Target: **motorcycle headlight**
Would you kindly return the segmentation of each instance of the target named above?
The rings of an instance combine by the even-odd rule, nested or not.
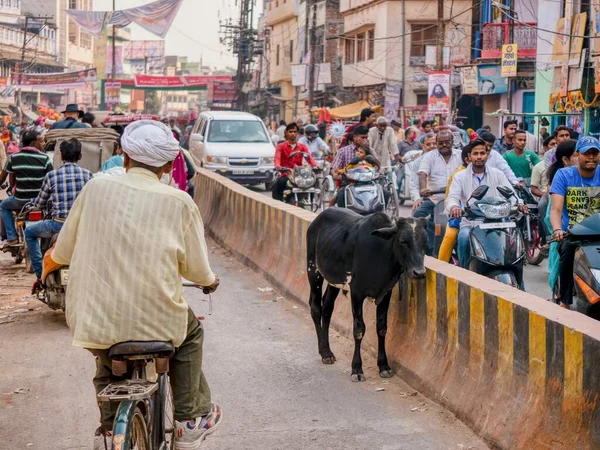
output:
[[[600,270],[591,268],[590,267],[590,271],[597,283],[600,285]]]
[[[227,164],[228,160],[227,161],[227,157],[221,156],[207,156],[207,161],[208,163],[217,164]]]
[[[312,177],[306,177],[308,178],[300,177],[296,177],[295,179],[295,183],[298,187],[303,188],[307,188],[311,187],[314,183],[316,178]]]
[[[273,165],[274,163],[274,157],[261,157],[260,160],[260,165]]]
[[[495,205],[480,203],[477,205],[486,218],[491,219],[496,219],[505,218],[510,215],[510,203],[506,202],[507,203],[503,203]]]

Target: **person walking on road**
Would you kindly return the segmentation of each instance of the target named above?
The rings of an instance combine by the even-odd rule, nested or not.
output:
[[[560,290],[558,299],[562,307],[569,308],[572,303],[573,291],[573,277],[575,252],[579,246],[564,239],[566,231],[586,218],[600,212],[600,202],[594,200],[600,195],[600,168],[598,164],[598,158],[600,154],[600,142],[595,138],[588,135],[579,139],[576,145],[576,152],[578,156],[578,164],[573,166],[561,169],[554,175],[550,191],[552,200],[551,205],[550,220],[553,238],[558,241]]]
[[[217,289],[219,281],[210,268],[201,215],[195,203],[185,192],[161,183],[161,176],[171,171],[173,161],[180,152],[179,144],[168,127],[157,121],[141,120],[127,126],[121,140],[125,156],[126,175],[118,177],[104,177],[92,179],[78,196],[60,233],[51,257],[58,264],[70,265],[69,288],[66,294],[66,320],[74,335],[73,345],[88,349],[96,358],[95,388],[98,393],[109,384],[125,379],[112,374],[108,348],[117,343],[131,341],[170,341],[177,350],[170,361],[170,377],[175,413],[175,449],[199,448],[203,439],[220,425],[222,417],[221,407],[211,401],[210,389],[202,370],[202,347],[204,331],[200,322],[182,297],[182,278],[209,288],[211,292]],[[110,450],[112,443],[111,431],[118,403],[101,403],[101,423],[94,441],[94,450]]]
[[[37,278],[32,290],[34,294],[41,288],[42,266],[42,255],[40,247],[39,238],[49,238],[59,233],[77,197],[85,185],[94,176],[89,170],[81,168],[76,164],[82,157],[81,142],[74,138],[60,143],[60,151],[63,165],[59,168],[50,172],[45,176],[39,193],[34,202],[35,209],[45,210],[49,200],[52,204],[50,213],[51,219],[37,222],[27,226],[25,230],[25,240],[33,268]]]
[[[399,159],[399,154],[398,147],[396,143],[395,134],[392,128],[388,124],[387,117],[381,116],[376,119],[376,126],[370,129],[368,134],[369,146],[381,163],[382,167],[390,166],[392,162],[392,158]]]

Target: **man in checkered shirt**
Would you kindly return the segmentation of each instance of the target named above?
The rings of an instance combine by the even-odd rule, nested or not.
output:
[[[35,208],[45,210],[50,199],[51,201],[50,214],[52,218],[27,226],[25,230],[25,238],[32,265],[38,279],[33,288],[34,292],[41,287],[42,265],[42,256],[40,247],[39,238],[49,238],[60,231],[77,197],[85,185],[94,175],[88,170],[80,167],[76,164],[82,157],[81,143],[75,138],[60,143],[60,150],[63,163],[61,167],[46,174],[40,191],[34,202]]]

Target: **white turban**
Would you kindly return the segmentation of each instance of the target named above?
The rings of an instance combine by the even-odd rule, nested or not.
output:
[[[157,121],[149,120],[140,120],[127,125],[121,138],[121,145],[125,153],[132,159],[138,162],[154,167],[160,167],[175,159],[180,150],[179,144],[173,135],[172,130],[162,123]]]

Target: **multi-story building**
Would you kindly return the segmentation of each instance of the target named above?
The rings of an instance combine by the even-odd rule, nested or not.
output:
[[[296,5],[295,0],[274,0],[266,3],[265,14],[265,26],[270,28],[267,42],[266,57],[269,67],[269,78],[270,90],[274,98],[278,100],[280,105],[279,118],[288,122],[293,120],[296,110],[295,100],[296,90],[292,83],[292,64],[298,62],[298,27]]]
[[[428,95],[427,91],[428,73],[436,68],[426,57],[431,50],[437,51],[440,24],[437,3],[423,0],[399,1],[383,0],[340,0],[340,10],[344,20],[344,33],[340,40],[340,52],[343,56],[343,86],[371,104],[384,105],[386,83],[399,83],[401,87],[400,105],[426,108]],[[443,46],[447,48],[444,69],[449,71],[451,66],[468,63],[470,59],[471,31],[473,2],[465,0],[457,0],[453,2],[444,2],[444,21]]]
[[[14,88],[7,87],[9,80],[14,84],[18,84],[18,79],[12,79],[21,67],[23,44],[25,42],[23,65],[23,72],[34,73],[47,73],[61,71],[63,67],[58,60],[57,37],[57,28],[52,20],[36,20],[32,18],[26,18],[22,12],[20,0],[7,0],[0,3],[0,53],[2,57],[0,63],[0,104],[14,104]],[[52,88],[23,88],[21,96],[24,108],[30,108],[39,104],[54,106],[60,103],[62,91]],[[27,22],[27,30],[24,29]]]
[[[94,63],[93,50],[93,38],[89,33],[82,31],[78,25],[65,14],[66,9],[93,10],[93,0],[21,0],[23,12],[28,14],[52,16],[57,27],[56,32],[56,39],[58,46],[58,62],[69,71],[87,69],[92,68]],[[72,89],[67,88],[63,103],[76,103],[85,108],[91,108],[94,102],[94,83],[88,83],[84,88]]]

